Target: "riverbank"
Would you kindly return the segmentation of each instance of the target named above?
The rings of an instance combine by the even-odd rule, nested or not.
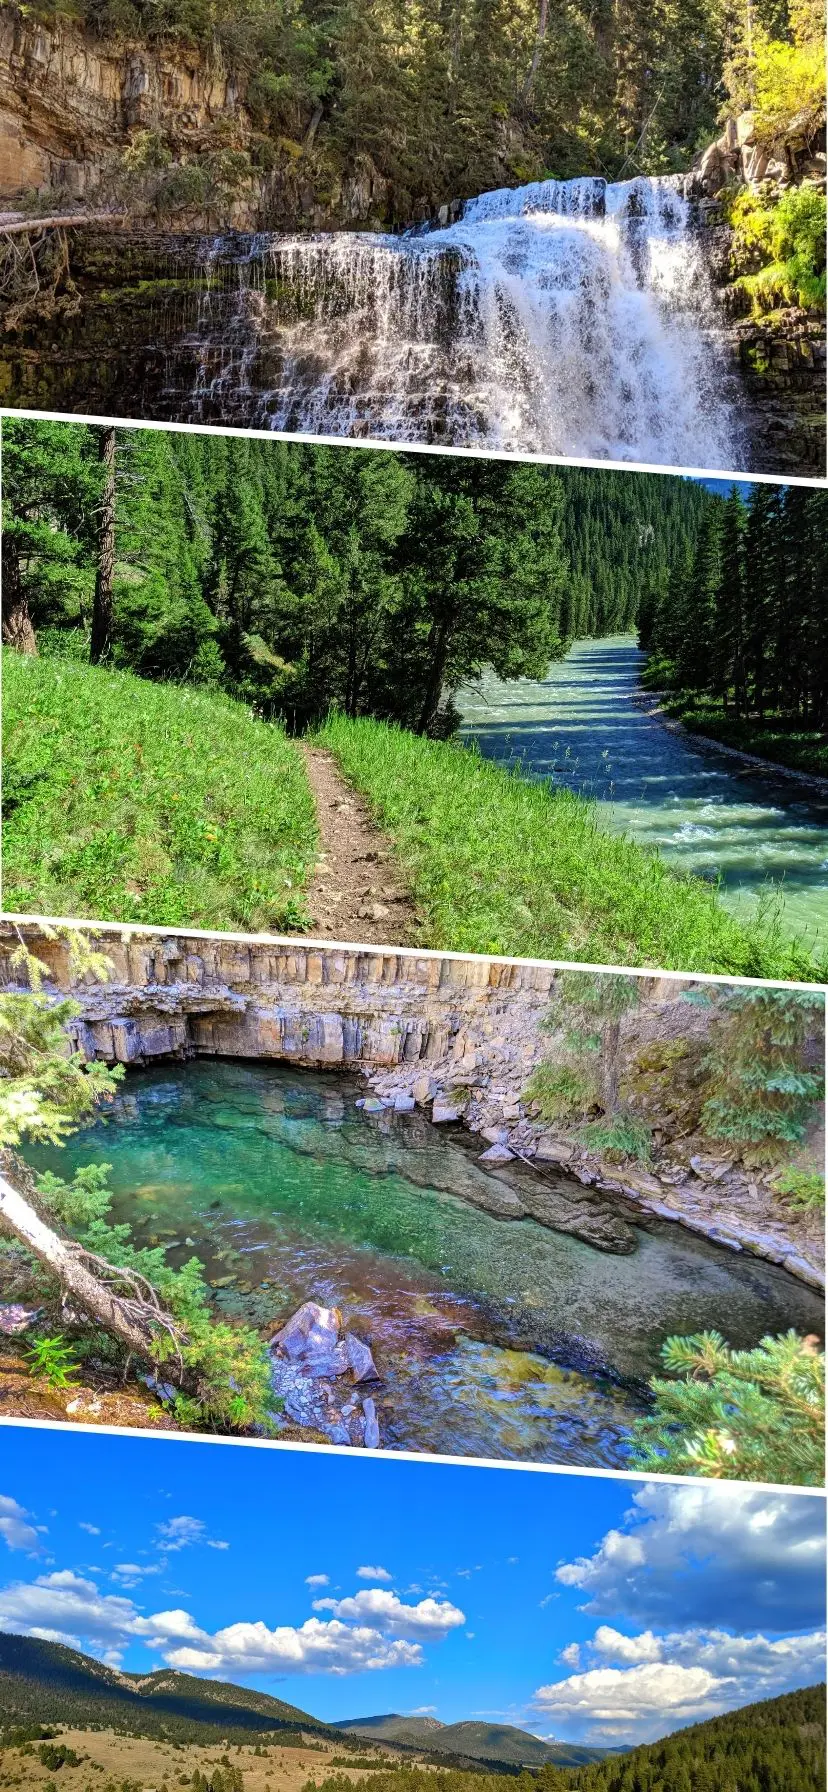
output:
[[[155,684],[128,673],[4,652],[4,907],[8,912],[54,914],[164,925],[286,930],[456,950],[818,981],[821,961],[766,922],[733,918],[704,880],[674,872],[658,854],[606,830],[594,803],[494,766],[456,742],[431,742],[378,722],[334,719],[304,748],[318,785],[314,795],[300,745],[232,699],[192,685]]]
[[[736,918],[727,911],[715,888],[695,876],[673,870],[659,854],[603,827],[599,808],[563,784],[554,788],[522,773],[519,739],[513,747],[516,770],[508,770],[457,742],[433,742],[373,721],[333,717],[318,736],[394,844],[409,886],[427,918],[423,943],[448,950],[533,956],[728,974],[819,981],[824,967],[819,953],[786,938],[779,927],[759,917]],[[516,702],[523,698],[524,681],[515,681]]]
[[[498,766],[519,766],[527,775],[593,798],[600,827],[656,850],[666,866],[710,881],[728,911],[740,922],[765,912],[775,915],[779,929],[820,960],[828,900],[828,796],[782,771],[748,764],[712,742],[703,743],[661,714],[658,703],[641,686],[647,659],[632,634],[576,641],[564,660],[552,663],[543,679],[505,682],[489,674],[457,693],[462,735]]]
[[[707,739],[746,765],[752,765],[763,771],[793,779],[822,796],[828,796],[828,739],[822,731],[785,729],[780,722],[739,719],[725,715],[713,705],[706,705],[652,685],[646,685],[646,695],[642,691],[642,702],[651,701],[650,713],[660,715],[665,726],[682,729],[702,744]]]

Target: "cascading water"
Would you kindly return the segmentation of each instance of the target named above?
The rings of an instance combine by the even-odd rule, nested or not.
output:
[[[468,202],[458,223],[402,236],[361,233],[217,239],[207,253],[224,278],[205,291],[193,340],[201,369],[190,408],[202,416],[243,412],[246,421],[290,431],[712,467],[741,464],[726,360],[717,332],[715,302],[681,178],[641,178],[613,185],[598,179],[538,182],[482,195]],[[227,269],[232,267],[235,289],[228,308]]]

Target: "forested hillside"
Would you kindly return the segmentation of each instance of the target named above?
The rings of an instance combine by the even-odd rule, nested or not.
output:
[[[567,1774],[565,1784],[579,1792],[732,1792],[817,1792],[825,1783],[825,1685],[783,1695],[679,1731],[661,1741],[635,1749],[621,1759],[616,1758]],[[556,1792],[560,1780],[551,1778],[543,1792]],[[547,1779],[547,1771],[541,1771],[541,1782]]]
[[[647,680],[675,691],[678,711],[687,721],[726,740],[811,771],[828,770],[828,493],[804,488],[757,485],[746,502],[735,489],[726,500],[712,500],[704,508],[695,542],[679,545],[665,581],[655,582],[642,601],[638,617],[641,644],[651,656]]]
[[[251,154],[263,167],[304,154],[315,173],[335,175],[366,152],[394,190],[397,216],[404,220],[421,204],[546,175],[651,173],[686,166],[699,145],[715,134],[717,115],[729,95],[739,105],[745,85],[746,9],[735,0],[575,0],[563,8],[541,0],[426,0],[414,7],[389,0],[36,0],[24,10],[48,21],[69,16],[97,35],[215,48],[246,83],[246,101],[256,127]],[[785,82],[806,104],[805,77],[815,78],[802,36],[821,37],[820,9],[804,0],[753,0],[752,52],[755,65],[769,64],[776,100]],[[795,35],[800,41],[796,71],[778,53]]]
[[[130,1734],[212,1740],[229,1737],[239,1741],[267,1731],[297,1735],[300,1729],[325,1733],[325,1726],[297,1707],[255,1690],[163,1670],[145,1676],[125,1674],[66,1646],[36,1638],[0,1633],[0,1732],[27,1723],[60,1723],[82,1728],[109,1727]]]
[[[3,520],[4,639],[11,645],[223,690],[299,727],[336,708],[350,716],[372,714],[424,733],[444,732],[452,720],[445,698],[487,662],[504,676],[541,675],[574,637],[632,629],[644,593],[666,587],[672,567],[688,559],[711,501],[704,488],[680,478],[552,468],[318,446],[6,419],[3,428]]]
[[[633,1748],[584,1767],[563,1768],[547,1765],[532,1774],[524,1772],[512,1784],[516,1792],[823,1792],[825,1777],[825,1686],[818,1686],[787,1694],[678,1731],[655,1743]],[[376,1772],[358,1784],[359,1792],[381,1792],[501,1792],[502,1782],[493,1776],[450,1772],[439,1777],[420,1769],[399,1769],[392,1773]],[[348,1781],[342,1774],[324,1779],[318,1792],[346,1792]]]

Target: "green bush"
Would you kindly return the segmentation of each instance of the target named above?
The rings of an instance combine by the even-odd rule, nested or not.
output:
[[[808,1058],[814,1034],[818,1037],[825,1018],[823,994],[771,988],[734,988],[723,997],[711,1046],[704,1066],[711,1090],[701,1109],[700,1125],[709,1137],[736,1145],[746,1161],[773,1163],[785,1146],[801,1143],[823,1092],[823,1075],[809,1067]]]
[[[762,257],[764,265],[756,272],[741,275],[736,283],[750,296],[755,315],[760,316],[781,303],[815,309],[824,308],[826,295],[826,197],[812,187],[789,188],[776,203],[769,203],[748,190],[741,191],[730,205],[729,216],[735,230],[737,254],[740,245]]]
[[[803,1338],[793,1331],[778,1337],[765,1336],[753,1351],[733,1351],[718,1332],[712,1331],[693,1336],[669,1338],[661,1353],[669,1379],[653,1378],[650,1385],[655,1398],[655,1411],[635,1424],[633,1464],[649,1471],[699,1475],[715,1478],[759,1480],[804,1486],[824,1485],[825,1439],[825,1364],[815,1339]]]
[[[825,1179],[823,1175],[796,1167],[788,1167],[774,1177],[773,1184],[774,1191],[788,1198],[788,1205],[795,1210],[812,1211],[825,1211]]]
[[[639,1117],[627,1112],[619,1111],[611,1116],[591,1122],[581,1129],[580,1136],[590,1151],[601,1155],[611,1162],[632,1159],[644,1162],[649,1160],[652,1149],[652,1136],[650,1127]]]
[[[109,1165],[91,1164],[79,1169],[70,1183],[48,1172],[38,1177],[37,1188],[44,1207],[88,1249],[119,1268],[137,1272],[149,1281],[186,1336],[183,1344],[159,1326],[151,1352],[158,1368],[171,1365],[191,1383],[193,1392],[176,1396],[175,1415],[188,1426],[207,1425],[232,1430],[271,1429],[274,1407],[267,1349],[252,1328],[232,1326],[215,1318],[199,1259],[194,1257],[176,1271],[168,1265],[163,1246],[135,1248],[128,1223],[112,1224],[108,1219],[112,1198],[107,1187]]]

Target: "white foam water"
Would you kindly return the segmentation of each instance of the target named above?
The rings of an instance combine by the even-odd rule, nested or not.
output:
[[[244,381],[258,421],[282,430],[678,465],[724,467],[740,464],[737,419],[713,292],[680,178],[641,178],[613,185],[598,179],[538,182],[481,195],[467,203],[459,221],[447,227],[400,236],[344,232],[313,236],[264,234],[251,238],[236,261],[239,279],[229,321],[223,304],[220,343],[211,328],[209,293],[199,321],[206,378],[194,399],[220,409]],[[256,365],[269,369],[257,388]],[[220,258],[221,240],[209,252]]]

